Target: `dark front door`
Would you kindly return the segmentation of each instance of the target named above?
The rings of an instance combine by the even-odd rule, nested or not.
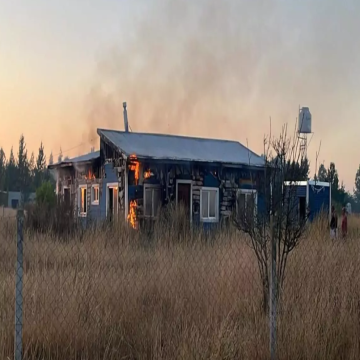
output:
[[[66,207],[70,207],[70,190],[69,188],[65,188],[64,191],[64,202]]]
[[[109,220],[112,220],[113,218],[113,212],[114,204],[113,199],[114,193],[113,188],[108,188],[108,206],[108,216]]]
[[[306,219],[306,197],[299,197],[299,210],[300,220],[302,220]]]
[[[178,204],[183,204],[181,205],[185,208],[184,209],[188,214],[190,217],[190,213],[191,193],[191,184],[183,183],[178,183],[178,189],[177,198]]]
[[[19,203],[18,199],[12,199],[11,201],[11,205],[13,209],[16,209],[18,206],[18,201]]]

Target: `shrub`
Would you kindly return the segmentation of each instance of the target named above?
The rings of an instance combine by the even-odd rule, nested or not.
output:
[[[55,207],[56,203],[56,196],[52,185],[50,181],[46,181],[37,189],[36,194],[36,202],[38,205],[47,206],[51,208]]]
[[[46,233],[47,232],[52,232],[59,236],[68,236],[73,233],[77,229],[78,225],[73,216],[74,212],[72,207],[63,201],[58,201],[52,185],[48,180],[40,186],[36,192],[36,203],[27,206],[27,214],[25,224],[26,228],[31,231]]]

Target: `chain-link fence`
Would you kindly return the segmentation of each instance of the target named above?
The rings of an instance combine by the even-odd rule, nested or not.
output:
[[[271,262],[271,248],[269,248],[269,285],[264,284],[256,254],[246,236],[231,228],[206,233],[188,229],[182,225],[172,223],[168,225],[158,224],[148,233],[136,231],[121,223],[86,230],[79,235],[58,236],[53,233],[32,232],[25,227],[22,237],[22,214],[17,220],[13,217],[0,220],[0,358],[31,359],[268,359],[272,357],[278,359],[358,359],[360,355],[360,244],[357,240],[357,217],[349,218],[349,233],[347,238],[331,240],[327,223],[319,221],[311,225],[298,245],[288,257],[283,281],[277,292],[272,292],[271,280],[272,266],[280,266],[276,261]]]

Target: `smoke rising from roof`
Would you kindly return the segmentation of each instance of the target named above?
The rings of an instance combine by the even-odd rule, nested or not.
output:
[[[261,153],[263,135],[268,132],[270,114],[277,131],[284,122],[294,123],[299,105],[309,106],[313,116],[313,127],[318,139],[324,139],[337,129],[339,119],[351,119],[355,111],[349,104],[357,98],[355,88],[359,79],[359,73],[354,73],[355,64],[360,61],[360,47],[357,38],[360,28],[360,23],[357,18],[360,8],[360,2],[346,0],[342,2],[331,0],[306,1],[295,3],[282,0],[225,1],[203,0],[195,2],[176,0],[171,1],[157,0],[151,2],[144,17],[131,23],[125,41],[107,53],[98,63],[95,82],[86,99],[87,120],[91,132],[83,135],[88,139],[96,137],[96,127],[123,130],[122,101],[128,104],[129,124],[133,131],[154,132],[234,139],[244,142],[249,137],[250,147]],[[327,148],[323,141],[322,151]]]

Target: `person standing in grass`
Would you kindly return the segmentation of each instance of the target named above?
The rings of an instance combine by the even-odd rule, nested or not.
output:
[[[342,236],[344,239],[347,235],[348,226],[347,225],[347,212],[345,207],[343,207],[342,212],[342,226],[341,224],[342,230]]]
[[[335,238],[337,234],[338,222],[337,214],[336,213],[335,208],[336,207],[332,206],[331,211],[330,229],[330,232],[331,238]]]

